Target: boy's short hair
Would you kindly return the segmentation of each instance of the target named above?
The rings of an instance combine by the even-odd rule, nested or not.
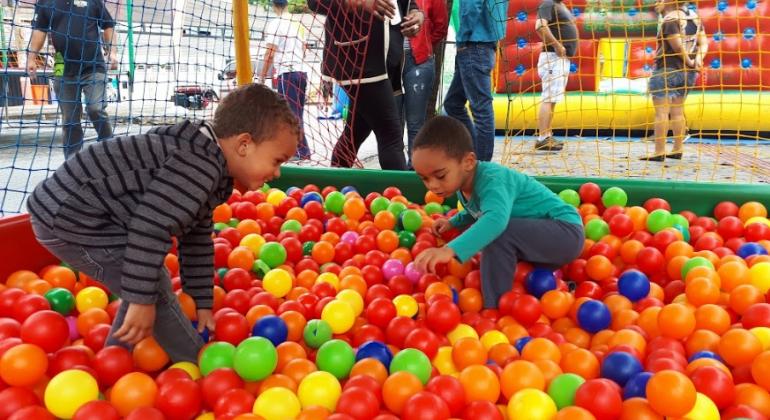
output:
[[[223,138],[248,133],[252,136],[254,142],[260,143],[273,137],[277,128],[281,125],[288,127],[299,136],[300,131],[298,118],[293,113],[286,100],[276,93],[262,84],[253,83],[238,87],[226,95],[220,102],[213,119],[212,125],[217,136]]]
[[[446,116],[436,116],[425,123],[415,138],[413,146],[413,150],[425,148],[429,148],[442,150],[448,157],[456,159],[461,159],[469,153],[474,152],[471,136],[464,124],[453,118]]]

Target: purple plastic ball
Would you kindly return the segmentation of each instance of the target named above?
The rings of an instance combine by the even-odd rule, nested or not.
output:
[[[413,262],[411,262],[405,267],[404,274],[414,285],[418,283],[423,274],[414,266]]]
[[[354,245],[359,236],[358,233],[352,231],[348,231],[348,232],[343,233],[340,239],[342,241],[351,244],[349,245]]]
[[[400,260],[396,259],[388,259],[383,265],[381,270],[385,279],[389,280],[398,275],[404,274],[404,265]]]
[[[81,337],[77,329],[77,318],[73,316],[68,316],[64,319],[66,319],[68,326],[69,330],[70,340],[74,341]]]

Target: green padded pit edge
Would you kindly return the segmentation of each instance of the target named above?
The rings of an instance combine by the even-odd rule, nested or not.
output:
[[[651,180],[591,178],[547,177],[535,177],[556,193],[567,188],[578,189],[584,182],[594,182],[604,189],[614,186],[624,189],[628,195],[630,205],[641,205],[646,200],[654,197],[663,198],[669,202],[673,211],[691,210],[700,215],[711,215],[714,207],[718,203],[725,200],[733,201],[739,204],[749,201],[758,201],[770,208],[770,186],[762,184],[726,184],[664,181]],[[350,185],[355,187],[364,195],[372,191],[382,192],[386,187],[397,186],[410,201],[422,203],[425,192],[424,185],[414,172],[350,169],[282,167],[281,178],[272,181],[271,186],[283,189],[293,186],[302,187],[311,183],[320,187],[333,186],[340,188]]]

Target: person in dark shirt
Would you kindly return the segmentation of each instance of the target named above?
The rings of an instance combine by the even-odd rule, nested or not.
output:
[[[543,42],[543,50],[539,56],[538,63],[538,74],[542,82],[542,92],[541,103],[538,115],[538,140],[535,145],[535,150],[558,151],[563,149],[563,143],[554,139],[552,135],[552,123],[555,106],[564,99],[570,68],[570,58],[576,54],[578,45],[578,32],[574,17],[561,0],[543,0],[539,5],[537,13],[536,29]]]
[[[697,73],[703,66],[703,60],[707,51],[708,42],[699,19],[682,10],[677,0],[659,0],[656,4],[656,9],[663,17],[657,36],[657,49],[655,61],[655,69],[649,81],[649,90],[655,110],[654,136],[655,140],[655,152],[651,155],[642,157],[641,160],[661,162],[668,158],[681,159],[687,130],[684,112],[684,103],[689,88],[694,84]],[[669,127],[673,130],[674,138],[674,146],[672,152],[667,154],[665,148]]]
[[[81,149],[84,135],[81,123],[82,110],[81,93],[85,96],[87,114],[97,132],[98,140],[102,140],[112,137],[112,130],[106,111],[107,102],[105,96],[107,77],[107,67],[117,70],[118,62],[114,42],[114,31],[115,21],[105,7],[102,0],[39,0],[35,6],[35,16],[27,60],[27,71],[33,78],[38,67],[37,56],[44,44],[47,36],[56,53],[57,64],[63,64],[63,71],[60,75],[55,71],[56,80],[55,89],[63,119],[63,143],[65,158],[68,158]],[[106,63],[102,51],[102,47],[108,55]]]
[[[164,259],[172,244],[172,237],[177,238],[182,288],[195,302],[199,332],[216,327],[212,316],[214,263],[212,214],[214,208],[227,200],[236,182],[245,190],[258,190],[264,183],[280,176],[280,166],[296,153],[300,132],[299,121],[283,98],[262,84],[251,84],[235,89],[220,101],[212,122],[186,120],[176,125],[157,127],[144,134],[113,138],[85,148],[64,162],[53,175],[36,186],[27,203],[35,238],[55,256],[105,285],[122,300],[106,344],[133,345],[152,334],[173,361],[196,361],[198,352],[204,343],[184,314],[172,289],[168,271],[164,267]]]

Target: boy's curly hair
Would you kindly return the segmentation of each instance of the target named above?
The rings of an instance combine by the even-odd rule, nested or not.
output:
[[[474,152],[471,136],[464,124],[453,118],[446,116],[436,116],[425,123],[414,140],[413,150],[427,148],[441,150],[449,157],[455,159],[461,159],[469,153]]]
[[[252,137],[254,142],[260,143],[273,137],[280,125],[285,125],[294,131],[299,139],[300,128],[298,119],[294,114],[285,99],[267,87],[261,84],[254,83],[238,87],[226,95],[220,102],[213,119],[212,124],[217,137],[224,138],[248,132]]]

